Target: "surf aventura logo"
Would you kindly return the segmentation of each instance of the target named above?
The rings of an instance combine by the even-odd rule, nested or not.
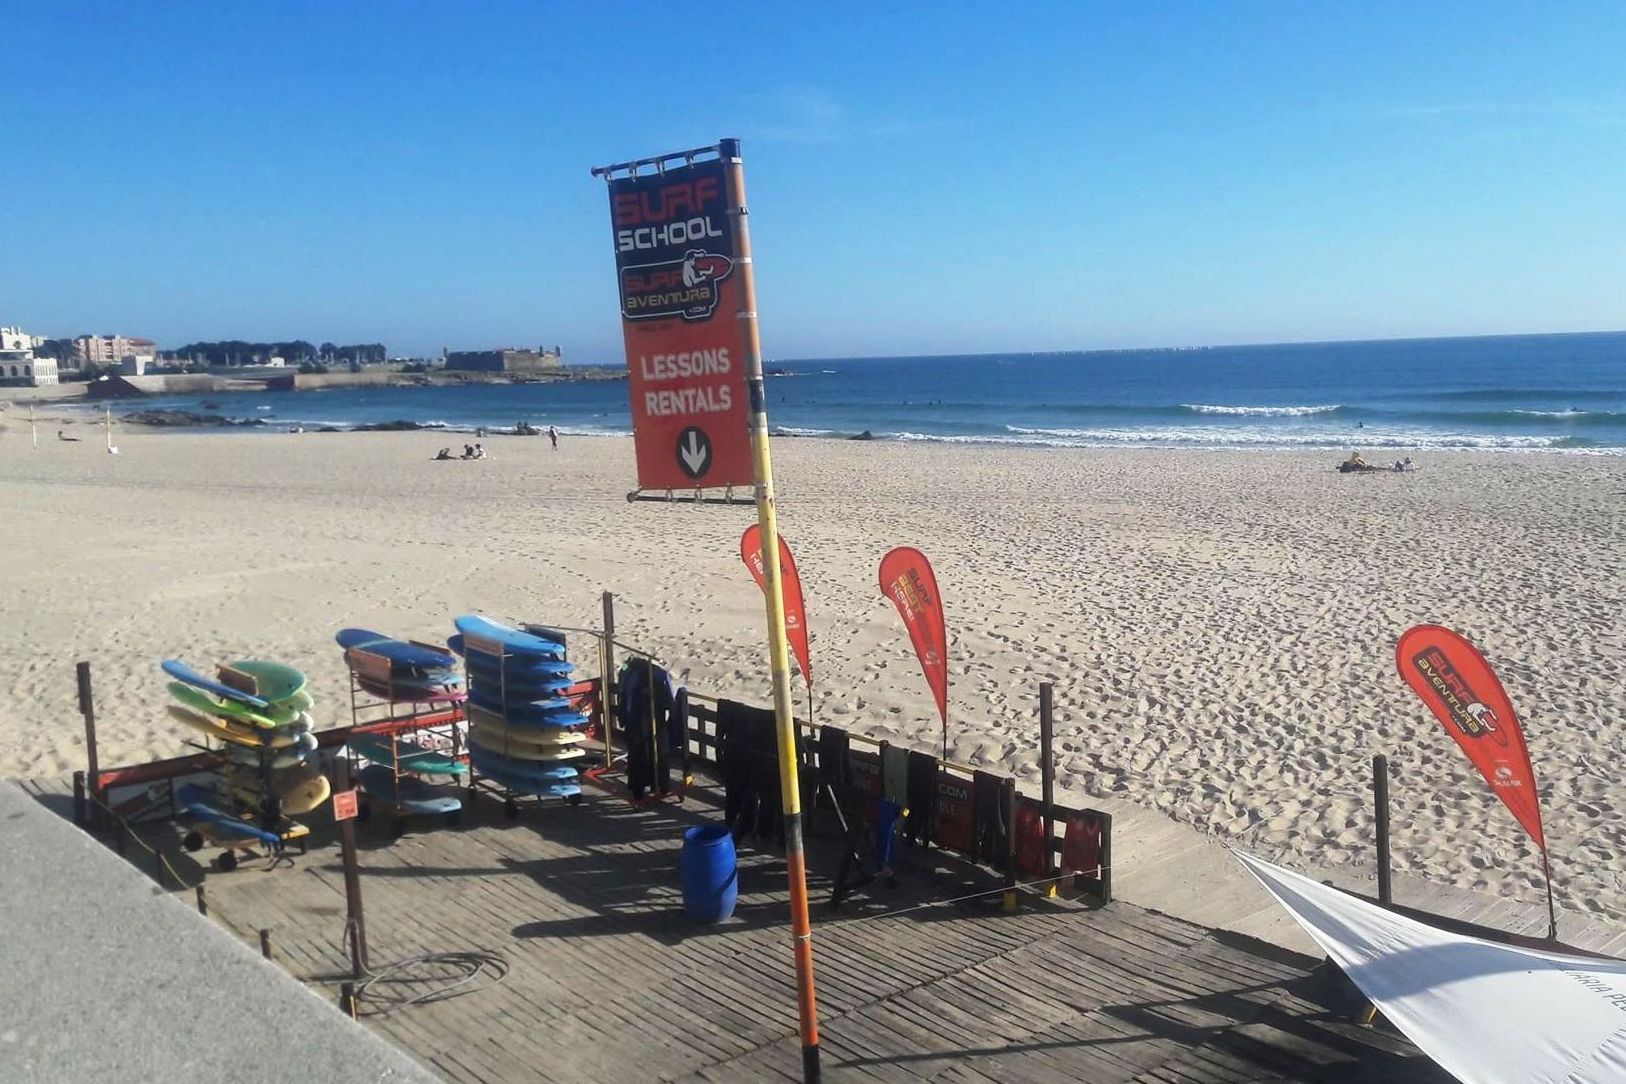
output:
[[[1413,665],[1446,707],[1452,721],[1464,735],[1476,738],[1490,737],[1500,745],[1506,746],[1509,740],[1499,727],[1501,722],[1493,709],[1483,703],[1459,672],[1439,648],[1428,647],[1413,657]]]
[[[710,320],[721,301],[721,286],[733,272],[732,239],[729,226],[724,165],[720,162],[705,162],[649,177],[612,182],[611,198],[622,311],[626,321],[678,318],[692,322]]]
[[[733,271],[733,262],[725,255],[700,249],[686,251],[681,259],[623,267],[620,272],[620,291],[624,318],[631,320],[677,317],[690,321],[708,320],[715,311],[721,296],[720,285]]]

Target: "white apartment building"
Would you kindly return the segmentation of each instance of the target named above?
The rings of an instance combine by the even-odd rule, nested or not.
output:
[[[33,350],[37,340],[17,327],[0,327],[0,383],[12,385],[42,386],[57,385],[59,376],[57,361],[47,358],[35,358]]]

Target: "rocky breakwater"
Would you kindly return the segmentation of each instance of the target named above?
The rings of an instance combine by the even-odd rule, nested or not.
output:
[[[167,428],[254,427],[266,426],[266,422],[260,419],[237,419],[218,414],[176,409],[156,409],[130,412],[119,416],[119,421],[125,424]]]

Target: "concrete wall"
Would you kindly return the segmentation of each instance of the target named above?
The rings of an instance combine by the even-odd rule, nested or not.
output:
[[[438,1078],[253,951],[182,899],[159,890],[152,880],[5,779],[0,781],[0,824],[4,824],[8,873],[0,879],[0,929],[4,929],[4,1009],[0,1016],[0,1079],[10,1084],[78,1084],[91,1081],[275,1084],[297,1081],[341,1081],[434,1084]]]
[[[415,383],[414,374],[402,374],[392,370],[372,371],[365,370],[360,372],[331,372],[325,374],[291,372],[267,378],[266,385],[268,390],[294,390],[299,391],[331,388],[400,386],[407,381]]]
[[[198,374],[132,376],[112,375],[89,382],[87,395],[91,399],[140,397],[148,395],[209,394],[230,388],[231,383],[211,376]]]

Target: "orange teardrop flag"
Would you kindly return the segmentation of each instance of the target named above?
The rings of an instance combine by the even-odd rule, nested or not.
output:
[[[805,602],[798,571],[787,542],[781,534],[778,538],[780,561],[781,586],[785,615],[786,632],[793,652],[800,666],[804,680],[811,691],[811,678],[809,636],[805,613]],[[761,589],[766,592],[766,570],[762,552],[760,528],[758,524],[752,524],[743,532],[740,545],[741,557]]]
[[[947,639],[941,599],[931,564],[924,554],[912,547],[898,547],[887,553],[880,562],[879,579],[881,592],[895,604],[907,628],[924,673],[935,698],[943,726],[945,756],[947,736]]]
[[[1419,625],[1402,634],[1396,649],[1397,664],[1402,679],[1416,692],[1487,780],[1492,789],[1545,854],[1545,842],[1536,783],[1522,731],[1507,694],[1487,661],[1467,640],[1451,630],[1435,625]]]

